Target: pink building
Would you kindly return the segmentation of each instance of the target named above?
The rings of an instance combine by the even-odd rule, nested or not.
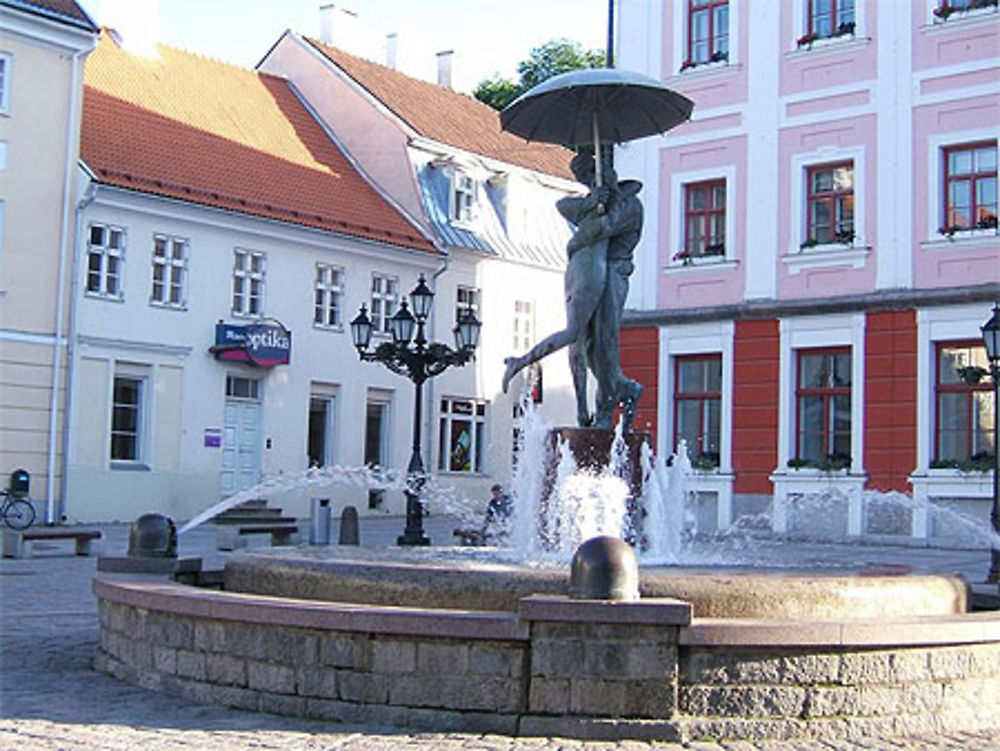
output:
[[[1000,16],[996,0],[654,0],[621,4],[618,66],[657,76],[696,102],[693,120],[664,136],[618,149],[618,173],[643,180],[647,222],[637,260],[623,356],[627,368],[648,385],[642,416],[662,447],[685,439],[698,471],[697,525],[702,532],[729,527],[740,516],[766,513],[775,532],[853,537],[904,536],[956,542],[969,535],[936,514],[903,508],[868,490],[897,491],[987,520],[994,458],[992,385],[988,376],[975,380],[987,364],[980,331],[1000,293],[1000,239],[997,228],[997,155],[1000,132]],[[822,513],[805,509],[801,498],[819,492],[832,497]]]

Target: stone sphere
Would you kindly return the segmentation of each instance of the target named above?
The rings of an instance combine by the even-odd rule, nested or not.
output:
[[[590,539],[581,544],[572,557],[569,590],[569,596],[574,599],[639,600],[639,579],[637,558],[633,548],[619,538],[608,536],[599,536]]]
[[[156,513],[148,513],[139,517],[132,525],[130,529],[128,555],[135,557],[164,558],[173,558],[177,556],[177,531],[173,520],[166,516]]]

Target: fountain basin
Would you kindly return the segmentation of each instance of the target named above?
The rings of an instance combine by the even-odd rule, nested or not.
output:
[[[616,740],[629,738],[667,741],[788,738],[854,739],[997,727],[996,703],[1000,700],[1000,616],[997,612],[870,619],[693,618],[689,603],[657,597],[621,602],[570,599],[555,594],[524,597],[514,612],[395,606],[311,600],[201,589],[154,577],[98,575],[94,582],[102,633],[94,667],[122,680],[205,703],[351,723],[381,723],[427,729]]]
[[[513,564],[495,560],[502,551],[447,549],[425,550],[398,549],[373,551],[362,549],[303,547],[265,550],[235,555],[225,564],[224,587],[227,591],[306,599],[409,607],[516,612],[521,599],[537,594],[567,595],[569,567]],[[645,598],[673,598],[689,602],[698,618],[811,619],[872,619],[892,617],[941,616],[963,614],[968,608],[967,584],[961,576],[920,574],[890,575],[874,573],[716,567],[665,566],[640,568],[640,595]]]

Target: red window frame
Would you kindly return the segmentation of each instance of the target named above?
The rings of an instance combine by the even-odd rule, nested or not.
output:
[[[673,440],[675,447],[681,438],[680,429],[680,407],[682,402],[698,402],[698,426],[697,445],[688,447],[692,460],[709,454],[718,466],[722,437],[708,435],[705,429],[708,403],[714,401],[718,402],[721,410],[721,360],[723,356],[719,353],[678,356],[674,361],[674,433]],[[719,362],[719,390],[681,391],[681,368],[683,364],[692,362]]]
[[[838,237],[844,231],[850,231],[853,240],[854,226],[854,213],[853,209],[854,187],[854,168],[853,161],[840,162],[811,166],[806,169],[806,197],[807,241],[823,244],[839,242]],[[839,189],[832,188],[828,191],[814,191],[814,177],[817,173],[825,171],[834,171],[843,167],[851,168],[851,187],[847,189]],[[817,235],[817,229],[814,223],[812,206],[819,203],[829,203],[829,214],[831,218],[831,236],[827,239],[820,239]],[[838,217],[837,208],[839,200],[848,196],[852,198],[852,210],[850,226],[849,230],[842,228],[842,220]]]
[[[821,348],[801,349],[796,352],[795,425],[796,459],[822,460],[829,456],[836,454],[836,431],[833,422],[833,399],[839,396],[847,396],[852,403],[853,373],[851,382],[841,386],[830,384],[818,387],[803,387],[802,380],[804,372],[803,361],[806,357],[822,356],[827,357],[852,355],[852,347],[835,347],[831,348]],[[801,420],[802,408],[802,400],[807,397],[823,397],[822,446],[822,455],[818,457],[804,456],[804,427]]]
[[[937,342],[935,348],[934,441],[934,451],[933,456],[935,461],[947,461],[954,457],[942,457],[941,436],[942,431],[941,408],[941,394],[956,394],[965,395],[964,408],[966,412],[965,451],[962,459],[971,459],[974,453],[973,438],[975,420],[973,414],[974,404],[973,393],[985,392],[988,396],[994,392],[989,376],[984,376],[976,383],[968,383],[961,379],[955,382],[942,382],[941,354],[944,349],[963,349],[980,350],[983,354],[982,362],[985,367],[985,348],[981,340],[970,340],[968,341],[949,341]],[[995,417],[995,411],[987,410],[988,414]]]
[[[684,256],[689,257],[725,255],[726,179],[719,179],[688,184],[684,186]],[[696,209],[692,207],[693,190],[704,189],[708,195],[708,207],[703,209]],[[701,235],[702,246],[695,248],[691,232],[692,221],[702,219],[705,232]],[[712,233],[713,217],[721,217],[721,237]],[[715,190],[720,187],[724,190],[720,207],[715,205]],[[713,246],[723,245],[721,250]]]
[[[711,61],[714,54],[722,50],[716,50],[717,37],[721,37],[715,27],[715,18],[717,8],[729,6],[729,0],[688,0],[687,32],[687,59],[690,64],[702,64]],[[708,22],[708,33],[707,37],[708,49],[708,56],[704,59],[695,59],[695,52],[694,25],[696,13],[707,12]],[[727,40],[729,35],[729,25],[727,22],[726,34]],[[728,56],[728,41],[725,52]]]
[[[996,184],[998,175],[996,166],[998,157],[996,141],[985,141],[975,143],[944,147],[943,152],[944,163],[943,168],[944,177],[943,204],[944,228],[948,230],[976,228],[980,222],[988,222],[992,217],[992,227],[996,228],[997,212],[997,204],[980,205],[978,198],[980,183],[992,179]],[[968,151],[971,155],[983,148],[992,148],[995,153],[994,160],[994,168],[990,170],[976,171],[973,157],[969,159],[972,166],[971,172],[952,174],[950,167],[952,154]],[[951,184],[966,181],[971,182],[969,213],[967,221],[957,222],[953,216],[954,208],[951,201]],[[987,211],[992,206],[992,212]]]
[[[837,35],[841,23],[844,23],[841,16],[845,15],[844,10],[841,6],[841,0],[827,0],[830,5],[830,34],[819,34],[815,27],[814,0],[804,0],[807,10],[807,31],[809,35],[815,38],[828,38]],[[848,23],[855,23],[855,4],[852,0]]]

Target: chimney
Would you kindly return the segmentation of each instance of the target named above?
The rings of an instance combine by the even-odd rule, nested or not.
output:
[[[396,69],[397,63],[398,35],[394,32],[393,32],[386,35],[386,66],[392,69]]]
[[[354,53],[357,46],[359,26],[359,19],[355,12],[345,7],[332,3],[328,3],[320,6],[320,40],[324,43],[344,49]]]
[[[452,62],[453,50],[445,50],[437,53],[437,84],[445,88],[452,88]]]

